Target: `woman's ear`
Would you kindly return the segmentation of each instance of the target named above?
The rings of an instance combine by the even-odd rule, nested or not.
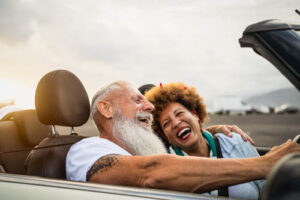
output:
[[[195,110],[192,112],[193,116],[197,118],[198,122],[200,122],[199,116],[196,110]]]
[[[112,118],[113,114],[113,110],[112,105],[110,102],[106,101],[99,101],[97,105],[97,108],[100,114],[101,115],[108,119]]]

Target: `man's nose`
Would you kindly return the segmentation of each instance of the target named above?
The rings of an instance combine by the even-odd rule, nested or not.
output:
[[[143,111],[152,112],[154,109],[154,105],[148,101],[146,99],[143,103]]]

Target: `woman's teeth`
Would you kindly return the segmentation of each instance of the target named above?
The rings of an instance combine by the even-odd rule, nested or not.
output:
[[[186,135],[189,133],[190,133],[191,129],[189,128],[185,128],[181,130],[177,135],[177,137],[181,138],[181,139]]]

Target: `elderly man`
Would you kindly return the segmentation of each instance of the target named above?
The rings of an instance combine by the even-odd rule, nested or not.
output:
[[[152,117],[151,112],[154,108],[150,102],[127,82],[120,81],[111,84],[101,90],[94,96],[92,104],[92,110],[93,118],[101,136],[99,137],[93,137],[82,140],[71,147],[68,153],[66,165],[67,171],[67,178],[71,180],[82,181],[87,181],[110,184],[166,189],[179,191],[198,192],[210,191],[219,187],[231,185],[258,179],[264,179],[267,174],[275,163],[283,156],[292,152],[300,151],[299,147],[296,143],[289,141],[279,146],[274,148],[264,156],[255,158],[239,159],[210,159],[198,157],[183,157],[167,154],[162,142],[151,132],[151,125]]]

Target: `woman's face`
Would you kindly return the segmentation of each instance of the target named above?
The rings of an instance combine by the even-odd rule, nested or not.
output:
[[[161,126],[163,131],[167,137],[170,144],[172,144],[184,150],[188,150],[196,144],[199,139],[199,135],[201,131],[200,125],[198,121],[199,118],[194,114],[192,113],[185,107],[181,103],[173,102],[168,105],[161,113],[159,117],[159,122]]]

